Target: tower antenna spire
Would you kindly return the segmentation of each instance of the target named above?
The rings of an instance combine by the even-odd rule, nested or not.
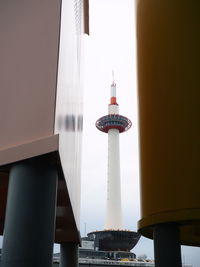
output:
[[[112,70],[112,85],[115,85],[114,74],[114,70]]]
[[[112,70],[112,81],[113,79],[111,86],[111,91],[110,104],[113,105],[117,105],[116,92],[116,84],[114,80],[114,70]]]

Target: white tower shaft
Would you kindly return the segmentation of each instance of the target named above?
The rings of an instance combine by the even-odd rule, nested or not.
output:
[[[127,118],[119,114],[119,107],[117,103],[116,92],[116,85],[113,79],[113,83],[111,85],[111,92],[110,103],[108,107],[108,115],[104,116],[100,118],[96,121],[96,127],[101,131],[108,134],[108,163],[107,186],[107,201],[106,214],[105,229],[108,230],[114,230],[114,231],[123,229],[122,218],[121,193],[120,168],[120,159],[119,138],[119,134],[128,130],[132,125],[131,121]]]
[[[107,211],[106,218],[105,229],[110,229],[115,230],[122,229],[122,218],[121,197],[120,175],[120,165],[119,144],[119,130],[115,129],[110,129],[108,132],[108,167],[107,188]]]
[[[122,216],[121,197],[121,193],[120,170],[120,160],[119,137],[119,130],[117,129],[110,129],[108,132],[108,165],[107,188],[107,203],[106,218],[105,229],[110,229],[115,230],[122,229]],[[109,114],[118,114],[118,105],[109,105]]]

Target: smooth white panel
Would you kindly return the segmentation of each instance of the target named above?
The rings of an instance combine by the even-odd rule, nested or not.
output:
[[[73,210],[78,228],[79,228],[80,200],[80,167],[81,147],[82,125],[82,96],[80,80],[80,57],[81,47],[82,11],[82,1],[74,0],[63,0],[62,2],[60,46],[58,71],[57,94],[56,106],[55,127],[55,132],[60,134],[59,151],[63,170]]]

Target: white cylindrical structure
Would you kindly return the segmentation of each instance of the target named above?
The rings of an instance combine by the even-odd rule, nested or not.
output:
[[[108,132],[108,157],[107,190],[107,199],[106,216],[105,229],[110,229],[115,230],[122,229],[122,216],[121,197],[121,193],[120,170],[120,160],[119,137],[119,130],[117,129],[110,129]],[[119,106],[117,105],[111,105],[111,103],[108,107],[108,113],[111,114],[118,114],[119,110]]]
[[[113,84],[111,86],[111,97],[116,97],[116,85],[113,81]]]
[[[119,142],[119,130],[117,129],[110,129],[108,132],[108,167],[107,188],[107,204],[106,217],[105,230],[109,229],[116,230],[122,229],[122,218],[121,197],[120,172],[120,163]]]
[[[111,103],[108,107],[108,113],[111,114],[118,114],[119,112],[119,106],[117,105],[111,105]]]

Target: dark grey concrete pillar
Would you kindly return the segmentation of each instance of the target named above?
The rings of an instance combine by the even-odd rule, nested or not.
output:
[[[61,243],[60,246],[60,263],[59,267],[77,267],[79,266],[78,261],[78,244],[76,243],[69,242],[67,243]]]
[[[179,227],[177,224],[173,223],[162,223],[164,224],[159,224],[154,227],[154,247],[155,263],[155,267],[167,267],[171,266],[176,267],[180,267],[182,266],[181,259],[181,249],[179,237]]]
[[[2,267],[48,267],[52,266],[52,260],[54,237],[55,215],[57,184],[57,172],[56,168],[45,161],[43,157],[38,157],[38,158],[27,160],[17,163],[11,168],[9,180],[9,184],[4,234],[2,257]]]

